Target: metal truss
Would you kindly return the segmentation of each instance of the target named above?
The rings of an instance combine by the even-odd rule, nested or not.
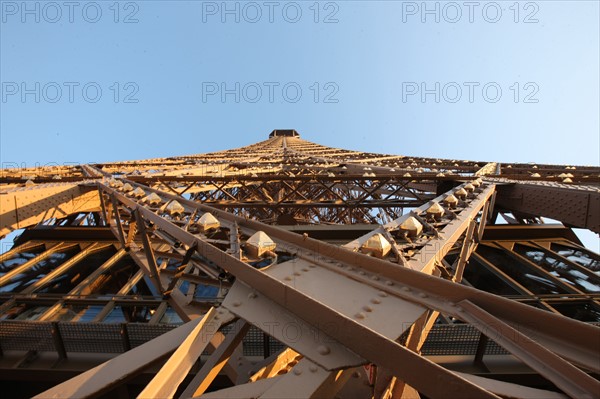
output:
[[[544,227],[542,215],[598,232],[599,168],[544,165],[516,165],[371,154],[327,147],[303,140],[293,131],[274,131],[268,140],[249,146],[211,154],[27,172],[26,189],[17,170],[3,170],[2,182],[16,205],[2,209],[2,227],[5,231],[37,224],[108,227],[114,236],[110,243],[90,242],[80,247],[80,252],[5,301],[0,312],[33,295],[76,266],[91,253],[113,245],[115,253],[42,314],[39,320],[52,322],[64,306],[95,290],[89,287],[128,256],[137,269],[112,298],[99,299],[103,307],[95,320],[100,321],[121,303],[131,300],[131,290],[142,278],[149,283],[156,299],[148,301],[158,313],[149,321],[155,323],[168,306],[186,323],[39,394],[36,398],[99,397],[153,365],[153,376],[139,394],[139,398],[195,397],[218,398],[346,397],[383,398],[443,397],[592,398],[600,396],[600,329],[550,310],[553,298],[536,295],[513,279],[514,290],[544,302],[544,310],[461,283],[472,261],[487,262],[473,255],[500,213],[513,222]],[[525,367],[549,382],[553,391],[458,371],[421,353],[435,322],[441,317],[460,321],[481,334],[476,357],[481,362],[488,340]],[[19,224],[3,215],[18,214],[32,199],[18,196],[19,190],[41,195],[54,187],[67,187],[86,201],[66,209],[67,198],[55,193]],[[282,345],[282,350],[258,360],[243,355],[241,344],[252,327]],[[368,226],[361,235],[331,243],[292,230],[317,224],[335,230],[344,225]],[[32,259],[0,275],[0,289],[59,249],[72,245],[67,236]],[[551,281],[566,292],[561,296],[597,301],[597,297],[564,282],[568,273],[563,270]],[[541,273],[552,267],[550,256],[533,258],[519,247],[518,260]],[[592,282],[598,276],[565,256],[558,260]],[[194,293],[197,286],[214,286],[218,293],[209,300],[200,300]],[[564,210],[571,195],[586,203],[585,209]],[[214,391],[218,375],[226,375],[232,386]],[[538,198],[548,189],[561,200],[555,203]],[[30,247],[12,249],[3,259]],[[546,249],[527,242],[524,248]],[[63,183],[44,183],[49,178]]]
[[[48,183],[36,185],[27,184],[23,187],[12,187],[2,192],[0,199],[0,236],[4,236],[10,232],[52,219],[61,219],[78,212],[90,212],[99,210],[99,205],[98,197],[94,189],[86,184],[84,179],[81,183]]]

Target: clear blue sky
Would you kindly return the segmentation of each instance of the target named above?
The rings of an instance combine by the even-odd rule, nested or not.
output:
[[[0,156],[3,166],[18,164],[115,161],[207,152],[261,141],[274,128],[296,128],[306,139],[327,145],[386,153],[466,159],[600,165],[599,86],[599,1],[478,2],[474,7],[461,2],[343,1],[330,2],[134,1],[59,2],[1,1],[0,78],[2,89],[0,124]],[[222,99],[222,89],[231,90]]]

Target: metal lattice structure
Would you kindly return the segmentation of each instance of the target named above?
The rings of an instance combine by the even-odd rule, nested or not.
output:
[[[565,398],[600,398],[600,256],[583,247],[571,228],[578,227],[600,232],[600,168],[436,159],[368,153],[327,147],[302,139],[295,130],[275,130],[265,141],[232,150],[188,156],[77,166],[1,170],[0,235],[25,229],[0,259],[0,367],[4,386],[16,396],[34,395],[38,398],[129,397],[284,398],[314,397],[367,398]],[[563,222],[548,225],[543,218]]]

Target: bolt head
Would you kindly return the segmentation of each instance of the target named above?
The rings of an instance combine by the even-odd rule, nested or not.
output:
[[[317,347],[317,352],[322,355],[327,355],[330,353],[330,349],[329,347],[324,345],[321,345]]]

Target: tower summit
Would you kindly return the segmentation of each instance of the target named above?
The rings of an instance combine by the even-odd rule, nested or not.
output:
[[[278,137],[300,137],[299,133],[296,130],[292,129],[275,129],[277,130],[273,130],[269,135],[269,138]]]

